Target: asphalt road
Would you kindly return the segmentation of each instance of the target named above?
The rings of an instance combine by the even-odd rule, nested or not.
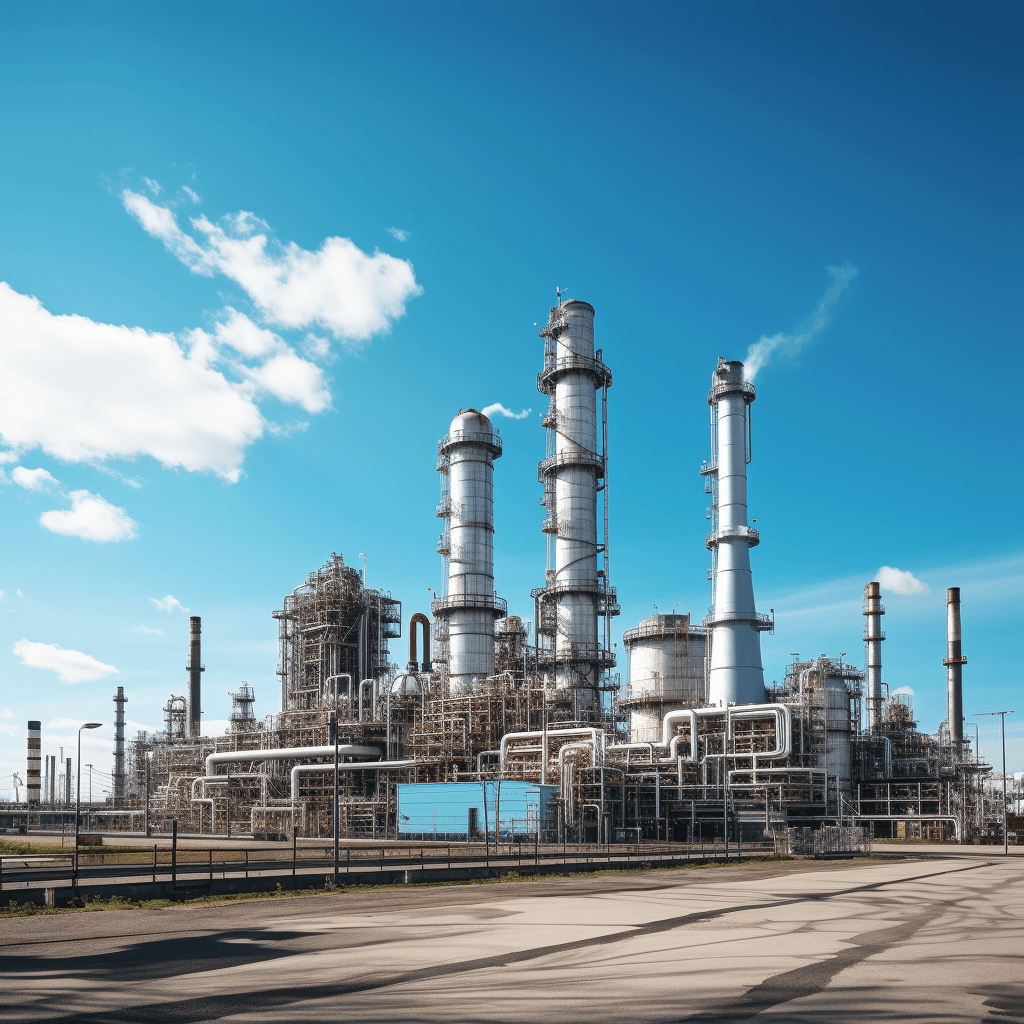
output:
[[[694,1021],[709,1024],[757,1019],[763,1022],[1024,1021],[1024,861],[990,858],[832,864],[792,863],[341,894],[209,908],[81,914],[0,920],[0,1020],[120,1022],[277,1022],[281,1021],[508,1022]]]

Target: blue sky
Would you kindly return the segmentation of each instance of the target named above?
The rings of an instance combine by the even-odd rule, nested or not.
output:
[[[130,728],[158,728],[166,696],[186,692],[187,610],[204,617],[204,718],[222,722],[241,679],[255,686],[258,715],[277,711],[274,607],[334,550],[400,599],[405,617],[425,607],[438,578],[436,442],[460,407],[502,405],[526,418],[495,417],[506,443],[495,473],[497,587],[512,611],[532,619],[529,589],[542,583],[544,554],[536,463],[543,454],[537,330],[559,285],[596,306],[597,343],[615,374],[610,400],[612,570],[623,610],[615,635],[658,608],[704,613],[710,600],[700,462],[709,449],[706,391],[718,354],[741,359],[763,339],[776,339],[758,375],[749,501],[763,541],[751,554],[759,609],[776,609],[777,631],[763,643],[767,679],[780,678],[791,652],[839,654],[861,664],[861,589],[884,565],[912,575],[885,589],[885,675],[892,687],[911,686],[923,729],[944,719],[944,588],[963,588],[966,714],[1012,706],[1009,768],[1024,768],[1020,656],[1024,553],[1012,518],[1020,501],[1021,13],[1012,5],[877,4],[71,5],[5,3],[0,10],[0,406],[0,515],[0,798],[23,767],[24,720],[43,719],[45,754],[71,744],[78,722],[111,719],[115,686],[126,687]],[[90,733],[83,760],[109,772],[112,729]],[[996,755],[998,730],[981,718],[982,751]]]

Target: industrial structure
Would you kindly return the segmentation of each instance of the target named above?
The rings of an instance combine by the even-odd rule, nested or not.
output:
[[[487,830],[554,840],[757,838],[789,828],[857,824],[880,836],[970,840],[992,829],[983,781],[990,769],[962,739],[962,665],[959,589],[948,592],[948,722],[935,737],[919,732],[908,697],[889,692],[882,673],[881,587],[870,581],[864,590],[864,671],[839,657],[793,657],[781,681],[765,684],[759,640],[775,619],[756,610],[750,554],[761,538],[747,516],[747,469],[752,453],[751,406],[757,396],[739,361],[717,360],[708,397],[712,451],[700,468],[710,505],[712,609],[699,625],[687,614],[656,614],[622,634],[629,661],[628,688],[619,686],[609,620],[620,612],[610,578],[608,515],[608,391],[613,378],[594,342],[594,307],[560,297],[542,330],[543,364],[536,385],[551,401],[542,420],[547,444],[538,468],[546,549],[544,586],[532,591],[534,622],[510,614],[494,587],[493,470],[503,442],[488,418],[474,409],[461,409],[438,445],[443,588],[432,604],[433,623],[420,612],[409,617],[409,656],[404,669],[391,661],[389,642],[402,636],[402,606],[335,553],[288,595],[273,616],[278,623],[280,711],[260,721],[253,715],[254,691],[246,682],[233,696],[229,733],[219,737],[202,736],[200,619],[190,620],[187,698],[171,696],[165,708],[165,729],[153,737],[142,732],[128,745],[123,785],[99,819],[128,829],[146,806],[149,826],[202,833],[325,836],[337,825],[342,836],[476,838]],[[29,734],[28,799],[39,800],[38,732]],[[497,807],[505,781],[508,815]]]

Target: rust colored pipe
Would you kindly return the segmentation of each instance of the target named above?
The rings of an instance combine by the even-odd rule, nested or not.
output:
[[[427,672],[432,671],[430,652],[430,622],[426,615],[418,612],[413,614],[410,619],[410,662],[415,672],[416,658],[416,625],[420,624],[422,628],[422,651],[423,657],[420,671]]]

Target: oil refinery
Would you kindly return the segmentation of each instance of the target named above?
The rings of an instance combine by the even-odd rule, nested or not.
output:
[[[960,592],[953,586],[947,594],[947,721],[934,736],[918,731],[909,697],[887,691],[882,664],[884,598],[877,581],[865,581],[863,611],[864,670],[836,657],[794,658],[781,682],[765,683],[760,634],[775,631],[774,616],[757,610],[750,553],[761,540],[747,513],[747,466],[752,459],[751,407],[757,395],[740,362],[719,358],[710,375],[710,451],[699,467],[710,507],[711,611],[699,621],[686,614],[656,614],[623,632],[629,685],[620,686],[610,622],[620,611],[610,574],[607,446],[610,370],[595,342],[593,305],[560,297],[539,334],[544,352],[536,387],[551,400],[542,421],[547,441],[538,465],[545,553],[543,584],[532,591],[534,621],[511,615],[495,588],[493,476],[504,442],[486,415],[461,408],[437,446],[444,586],[425,613],[408,617],[409,656],[404,668],[391,662],[390,642],[402,638],[403,609],[387,590],[366,588],[364,574],[334,553],[285,596],[278,611],[280,711],[259,722],[247,683],[234,695],[229,733],[201,736],[202,638],[200,617],[190,622],[187,695],[168,697],[162,732],[125,738],[123,687],[117,691],[113,797],[89,812],[94,826],[125,831],[147,829],[257,838],[322,837],[333,834],[336,784],[339,832],[348,838],[473,840],[490,827],[501,837],[583,842],[754,839],[796,828],[861,827],[874,837],[969,842],[994,825],[982,780],[991,772],[963,738]],[[38,723],[29,723],[28,811],[42,810]],[[505,781],[504,803],[488,795]]]

